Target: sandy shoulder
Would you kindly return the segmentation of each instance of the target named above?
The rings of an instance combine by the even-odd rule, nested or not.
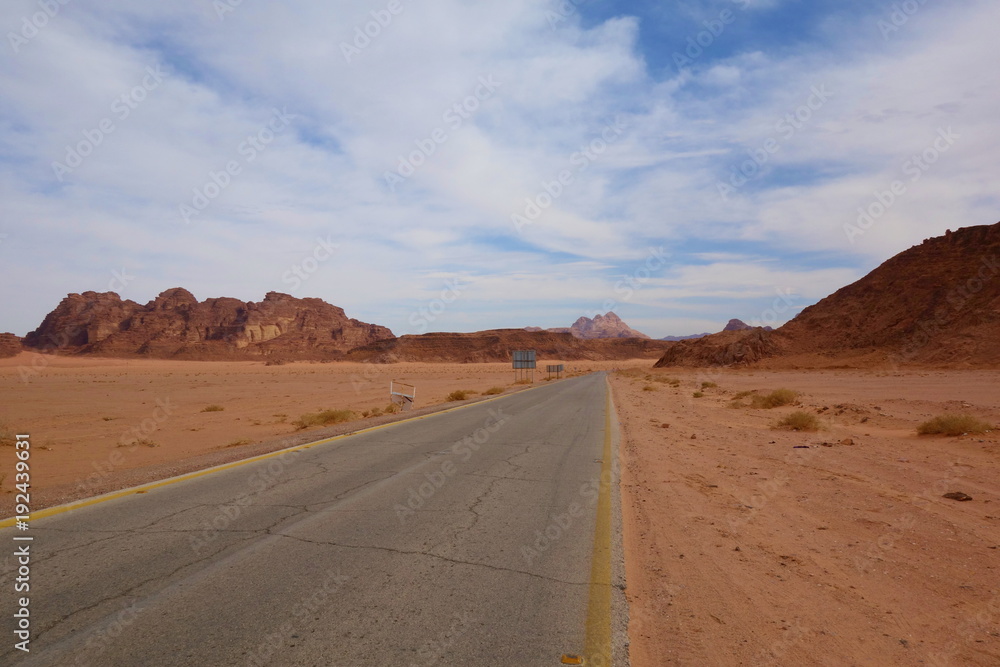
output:
[[[881,375],[857,371],[700,373],[665,369],[612,378],[622,429],[622,499],[632,665],[998,665],[1000,657],[1000,433],[956,438],[916,436],[915,425],[940,412],[962,410],[1000,425],[1000,372],[917,372]],[[734,409],[727,407],[736,391],[785,387],[802,392],[800,409],[821,410],[825,430],[815,433],[774,431],[769,426],[793,407],[768,410]],[[972,502],[957,502],[940,496],[955,489],[972,495]],[[692,397],[704,380],[719,383],[701,398]],[[679,377],[678,389],[646,378]]]

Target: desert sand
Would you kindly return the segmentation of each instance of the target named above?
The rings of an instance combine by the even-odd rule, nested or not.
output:
[[[488,388],[501,387],[506,392],[518,390],[510,364],[406,363],[390,364],[298,362],[269,366],[257,361],[230,362],[142,360],[46,355],[26,352],[0,361],[0,432],[9,435],[0,449],[0,509],[5,517],[12,514],[14,482],[13,476],[14,456],[11,435],[26,432],[32,436],[32,506],[34,510],[354,430],[444,406],[451,391],[470,390],[474,401]],[[390,379],[416,385],[416,412],[398,416],[361,419],[360,412],[388,406]],[[329,409],[359,412],[359,419],[332,427],[300,430],[292,423],[302,415]],[[535,383],[546,381],[545,365],[563,363],[569,373],[651,364],[649,360],[607,362],[540,360]],[[223,409],[204,412],[212,405]]]
[[[625,369],[610,376],[622,428],[622,504],[632,665],[1000,665],[1000,433],[961,437],[917,436],[915,426],[940,412],[966,412],[1000,424],[1000,371],[701,371],[651,368],[650,359],[627,362],[565,362],[568,372]],[[458,388],[480,393],[491,387],[519,390],[508,364],[399,363],[391,365],[301,362],[269,367],[260,362],[199,362],[22,355],[0,361],[0,421],[7,432],[29,432],[32,438],[32,504],[36,509],[377,424],[400,416],[360,419],[332,427],[300,430],[292,423],[302,414],[327,409],[369,410],[387,405],[390,378],[417,385],[417,413],[448,407],[447,395]],[[737,391],[798,390],[800,405],[769,410],[728,407]],[[771,430],[772,423],[795,408],[819,412],[825,428],[814,433]],[[7,477],[0,484],[0,505],[9,517],[14,483]],[[1,470],[13,470],[13,447],[0,448]],[[941,497],[958,490],[974,498],[966,503]],[[703,381],[718,383],[695,399]],[[680,379],[678,388],[660,380]]]
[[[622,425],[622,497],[632,667],[675,665],[999,665],[1000,653],[1000,432],[965,437],[917,436],[916,425],[942,412],[968,412],[994,424],[1000,423],[1000,373],[983,371],[872,373],[861,371],[686,371],[659,369],[614,375],[612,381]],[[799,390],[801,406],[758,410],[728,408],[736,391],[781,389]],[[814,433],[771,430],[771,425],[788,412],[805,409],[820,414],[825,429]],[[967,503],[941,497],[954,490],[973,496]],[[703,381],[719,384],[694,398]],[[682,380],[678,388],[655,380],[669,377]]]

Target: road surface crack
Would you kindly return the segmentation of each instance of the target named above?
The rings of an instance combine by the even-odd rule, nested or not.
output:
[[[305,543],[351,549],[381,551],[403,555],[423,556],[454,564],[475,567],[480,567],[496,571],[517,574],[556,583],[574,586],[590,586],[589,582],[570,581],[523,570],[502,567],[485,563],[460,560],[425,551],[412,551],[388,547],[369,545],[354,545],[335,542],[314,540],[276,532],[274,536],[283,537]]]

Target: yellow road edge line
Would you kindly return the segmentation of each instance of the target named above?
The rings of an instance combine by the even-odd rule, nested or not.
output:
[[[612,504],[611,500],[612,474],[611,394],[606,388],[605,429],[600,485],[598,497],[590,580],[585,639],[585,657],[588,664],[610,665],[612,660],[611,649],[611,625],[612,579],[611,556]]]
[[[464,405],[458,406],[427,414],[366,428],[361,430],[335,436],[220,465],[133,487],[90,498],[31,512],[28,520],[41,519],[128,496],[144,493],[155,489],[244,465],[311,448],[317,446],[383,429],[389,427],[420,420],[483,404],[529,391],[553,385],[547,384],[521,390],[510,394],[497,396]],[[0,529],[14,526],[18,517],[11,517],[0,521]]]

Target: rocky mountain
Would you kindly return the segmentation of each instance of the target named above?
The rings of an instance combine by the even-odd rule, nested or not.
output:
[[[544,371],[544,359],[573,360],[608,360],[636,358],[656,359],[674,343],[637,338],[582,339],[568,332],[541,331],[527,331],[523,329],[502,329],[470,333],[429,333],[421,335],[406,335],[393,339],[382,340],[353,350],[347,354],[347,359],[383,363],[406,361],[432,362],[445,361],[465,363],[480,362],[510,362],[510,350],[535,349],[539,359],[539,368]]]
[[[10,357],[15,356],[23,350],[21,338],[11,333],[0,333],[0,358]]]
[[[739,331],[743,331],[755,328],[738,319],[731,319],[724,328],[722,332]],[[705,333],[683,336],[667,336],[659,340],[681,342],[682,341],[699,339],[713,334]],[[763,327],[767,331],[771,331],[772,327]]]
[[[600,339],[632,338],[647,339],[650,337],[631,328],[612,311],[604,315],[598,314],[593,318],[583,316],[577,319],[571,327],[565,328],[552,328],[544,330],[538,327],[528,327],[523,330],[531,332],[568,333],[578,338],[587,340]]]
[[[802,359],[804,364],[840,359],[864,359],[864,364],[880,363],[890,366],[909,364],[968,366],[1000,365],[1000,223],[966,228],[930,239],[891,258],[863,278],[803,310],[797,317],[771,333],[761,329],[725,332],[694,341],[681,342],[666,352],[657,366],[685,365],[690,366],[749,364],[771,359]]]
[[[745,323],[741,320],[737,319],[731,319],[723,329],[724,332],[733,331],[742,331],[752,329],[753,327]]]
[[[342,309],[315,298],[302,299],[270,291],[261,302],[245,302],[231,298],[214,298],[199,302],[187,289],[175,288],[166,291],[145,305],[122,299],[114,292],[70,294],[45,318],[39,328],[25,336],[24,347],[42,350],[98,354],[105,356],[128,356],[137,355],[162,358],[215,359],[258,357],[293,358],[334,358],[351,349],[394,336],[388,328],[348,318]]]
[[[700,338],[711,335],[710,333],[704,331],[704,333],[682,336],[667,336],[659,340],[676,342],[688,340],[692,340]]]

